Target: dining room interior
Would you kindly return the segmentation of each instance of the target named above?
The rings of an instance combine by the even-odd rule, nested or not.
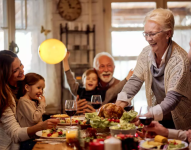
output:
[[[121,81],[128,78],[126,78],[130,70],[136,67],[138,57],[144,48],[149,45],[143,36],[144,28],[144,19],[148,12],[158,8],[168,9],[172,11],[175,20],[173,40],[188,53],[190,48],[189,43],[191,39],[191,0],[0,0],[0,51],[5,50],[10,50],[16,54],[24,66],[24,74],[32,73],[36,73],[40,75],[44,78],[45,84],[43,95],[46,100],[46,106],[43,115],[43,121],[48,119],[57,114],[62,115],[67,112],[66,103],[76,99],[76,95],[71,90],[71,84],[68,82],[63,59],[57,64],[49,64],[42,60],[39,51],[41,44],[48,39],[56,39],[63,43],[67,50],[70,54],[68,62],[70,67],[71,74],[79,85],[83,87],[83,73],[88,69],[96,70],[94,67],[94,59],[96,55],[102,52],[108,52],[113,58],[115,63],[114,68],[113,77]],[[139,113],[142,106],[148,105],[148,99],[146,95],[145,82],[139,91],[131,100],[131,109]],[[114,116],[108,121],[117,123],[123,114],[119,115],[120,109],[115,107],[110,105],[117,109],[116,113],[119,117]],[[108,114],[102,110],[104,112],[98,117],[104,117]],[[93,116],[86,116],[91,120]],[[98,111],[95,104],[94,110]],[[72,118],[66,123],[71,123]],[[51,145],[53,150],[57,148]],[[99,104],[98,108],[103,107]],[[48,148],[46,144],[44,149]],[[38,144],[37,148],[34,150],[38,150]],[[111,103],[116,103],[112,101]]]
[[[59,4],[63,0],[42,0],[38,1],[32,0],[0,0],[0,14],[1,18],[0,25],[0,50],[9,49],[11,42],[14,42],[19,48],[18,55],[24,65],[24,69],[25,73],[34,72],[41,74],[45,78],[46,84],[45,93],[47,106],[46,107],[46,114],[62,113],[64,109],[64,103],[60,102],[69,99],[74,99],[71,93],[70,95],[69,87],[66,80],[64,78],[64,72],[61,68],[61,63],[54,65],[50,65],[43,62],[38,55],[38,47],[44,40],[53,38],[60,40],[65,44],[67,43],[67,48],[71,53],[69,62],[76,79],[81,83],[81,76],[85,69],[92,67],[95,54],[105,51],[110,53],[115,58],[115,68],[114,77],[120,80],[124,79],[130,69],[135,68],[137,58],[142,49],[148,45],[141,33],[143,30],[143,20],[146,13],[155,8],[168,8],[173,11],[175,18],[175,30],[173,39],[188,52],[189,48],[189,41],[191,38],[191,13],[190,15],[191,3],[189,0],[180,1],[176,0],[138,0],[134,1],[128,0],[80,0],[81,7],[79,16],[74,20],[70,21],[61,14],[65,7]],[[138,110],[141,105],[146,104],[145,90],[143,86],[139,93],[135,96],[134,101],[135,109]],[[90,32],[87,40],[87,33],[70,33],[70,30],[83,31],[87,31],[87,26],[90,31],[94,29],[95,35]],[[64,30],[67,24],[67,37],[65,32],[61,33],[61,25]],[[50,32],[46,34],[42,31],[42,27]],[[62,82],[61,86],[61,78],[63,78]]]

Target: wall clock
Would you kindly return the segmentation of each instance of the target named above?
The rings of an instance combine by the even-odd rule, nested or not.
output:
[[[81,4],[79,0],[60,0],[58,4],[58,11],[61,16],[62,17],[68,21],[73,21],[77,19],[81,14],[82,8],[81,9]]]

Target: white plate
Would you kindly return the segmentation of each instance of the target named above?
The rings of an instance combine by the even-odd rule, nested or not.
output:
[[[65,139],[67,137],[46,137],[42,136],[42,131],[38,131],[37,133],[36,131],[36,135],[43,138],[54,139],[58,139],[56,138],[61,139]],[[62,128],[58,128],[58,129],[62,129],[63,130]]]
[[[142,142],[141,140],[139,145],[140,147],[148,150],[152,148],[145,148],[142,146],[145,141],[146,140],[142,140]],[[188,147],[188,144],[186,142],[179,140],[180,141],[185,144],[185,147],[181,148],[179,148],[179,150],[184,149]],[[171,140],[177,140],[175,139],[168,139],[168,141]],[[151,139],[149,140],[153,140],[155,139]],[[174,148],[174,150],[175,150],[175,149]]]

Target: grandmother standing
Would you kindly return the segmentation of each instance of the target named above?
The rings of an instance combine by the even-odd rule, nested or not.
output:
[[[176,43],[172,40],[174,29],[174,17],[171,11],[167,9],[163,9],[159,8],[151,11],[146,16],[144,22],[144,30],[143,35],[150,46],[145,47],[142,51],[138,58],[136,66],[133,75],[130,79],[125,85],[122,90],[118,95],[116,104],[124,107],[129,104],[132,99],[137,93],[140,89],[144,81],[145,83],[146,95],[148,106],[152,106],[153,116],[154,114],[154,120],[159,121],[164,126],[168,128],[174,128],[174,124],[177,129],[182,129],[186,130],[191,128],[191,96],[190,92],[191,86],[190,80],[189,63],[188,56],[187,52],[183,49]]]

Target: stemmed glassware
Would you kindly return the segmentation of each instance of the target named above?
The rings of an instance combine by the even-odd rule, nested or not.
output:
[[[94,108],[95,110],[96,108],[96,111],[99,109],[102,103],[102,100],[101,95],[92,95],[91,100],[91,104]]]
[[[65,111],[70,117],[70,128],[72,125],[72,116],[74,116],[77,111],[77,104],[76,100],[66,100],[65,103]]]
[[[139,117],[140,122],[146,126],[150,125],[151,123],[154,119],[153,112],[152,111],[152,107],[147,106],[143,106],[140,108]],[[147,133],[146,131],[145,136],[146,138]]]

